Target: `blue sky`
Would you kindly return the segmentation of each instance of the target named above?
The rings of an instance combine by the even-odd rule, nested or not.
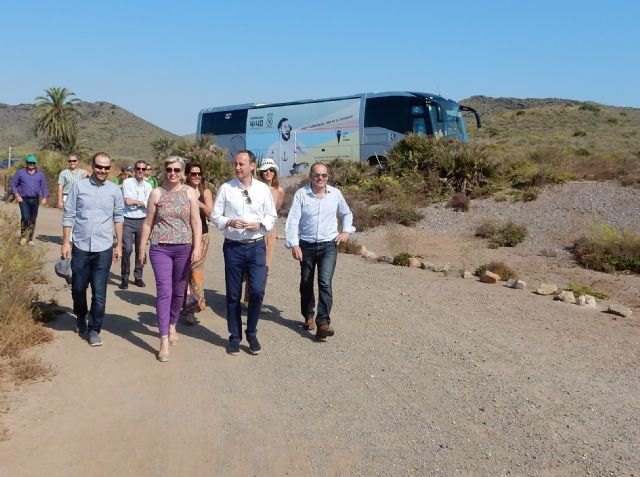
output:
[[[640,107],[640,3],[631,1],[541,0],[535,2],[463,0],[448,2],[424,0],[407,1],[345,0],[267,2],[263,1],[68,1],[2,0],[0,34],[0,104],[30,103],[48,87],[65,86],[83,100],[112,102],[159,126],[178,134],[195,132],[198,111],[202,108],[249,102],[270,102],[338,96],[367,91],[406,90],[433,92],[458,100],[477,95],[529,98],[555,97],[597,102],[610,105]]]

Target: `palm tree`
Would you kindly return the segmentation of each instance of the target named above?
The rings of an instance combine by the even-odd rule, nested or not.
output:
[[[153,153],[156,160],[163,160],[171,155],[173,148],[175,147],[176,141],[172,138],[168,136],[163,136],[151,142]]]
[[[35,98],[36,102],[33,113],[33,116],[36,121],[35,130],[36,135],[43,141],[44,147],[59,151],[67,149],[70,144],[75,144],[77,139],[77,122],[80,114],[74,104],[81,100],[77,98],[71,98],[76,94],[65,88],[53,87],[45,90],[45,96],[39,96]]]

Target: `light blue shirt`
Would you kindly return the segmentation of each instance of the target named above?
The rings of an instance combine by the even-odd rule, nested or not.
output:
[[[123,213],[124,203],[122,193],[118,186],[109,181],[99,183],[91,176],[73,184],[71,188],[65,204],[62,220],[63,227],[73,227],[73,244],[81,250],[91,252],[100,252],[108,249],[113,246],[114,223],[120,223],[124,221]]]
[[[325,196],[319,197],[313,193],[310,183],[305,186],[296,192],[288,216],[285,229],[286,238],[285,247],[291,248],[299,245],[300,240],[313,243],[330,241],[335,240],[339,233],[338,228],[338,219],[342,224],[342,232],[353,233],[357,230],[352,224],[353,220],[353,215],[342,194],[337,188],[327,185]]]

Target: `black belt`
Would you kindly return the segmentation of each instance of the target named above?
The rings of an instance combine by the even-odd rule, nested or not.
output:
[[[258,242],[264,240],[264,236],[261,236],[261,237],[253,239],[239,240],[225,239],[226,241],[244,244],[249,244]]]

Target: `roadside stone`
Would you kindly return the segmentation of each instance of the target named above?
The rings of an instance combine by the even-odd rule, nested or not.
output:
[[[551,295],[556,293],[558,289],[559,288],[555,285],[551,284],[540,284],[535,292],[540,295]]]
[[[631,315],[633,311],[629,308],[623,305],[616,304],[611,304],[613,305],[609,305],[607,312],[623,317],[627,317]]]
[[[368,251],[365,258],[366,258],[370,260],[375,260],[377,259],[377,255],[374,252]]]
[[[524,281],[517,279],[509,279],[506,284],[507,287],[515,289],[526,289],[527,285]]]
[[[488,271],[484,271],[480,276],[479,278],[481,282],[485,283],[494,284],[499,282],[500,280],[500,276],[492,272]]]
[[[473,273],[467,270],[461,270],[460,273],[461,278],[465,279],[469,279],[473,278]]]
[[[408,265],[409,267],[414,268],[421,268],[422,266],[422,262],[420,259],[413,257],[412,256],[409,260]]]
[[[365,257],[366,258],[369,252],[368,252],[367,248],[363,245],[364,246],[361,246],[359,254],[363,257]]]
[[[422,262],[421,268],[424,270],[429,270],[434,271],[436,266],[432,263],[428,262]]]
[[[567,303],[574,304],[576,303],[576,298],[573,292],[568,290],[564,290],[554,297],[555,300],[560,301]]]
[[[379,256],[377,259],[378,262],[389,263],[393,263],[393,258],[388,256],[382,255],[384,256]]]
[[[437,265],[434,267],[433,271],[438,272],[448,272],[450,268],[450,264],[446,263],[445,264]]]
[[[596,306],[596,298],[590,295],[580,295],[577,299],[577,304],[578,306],[582,306],[590,308],[595,308]]]

